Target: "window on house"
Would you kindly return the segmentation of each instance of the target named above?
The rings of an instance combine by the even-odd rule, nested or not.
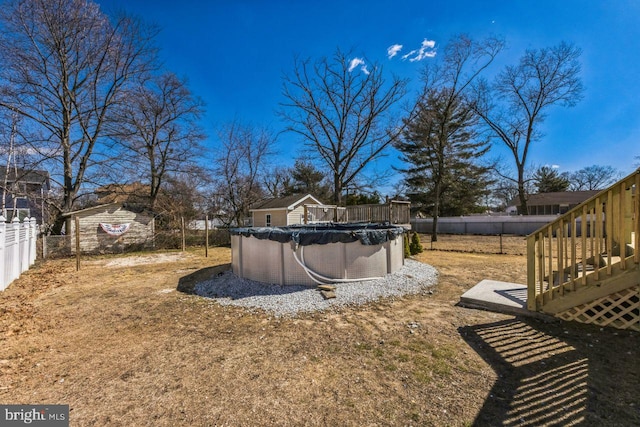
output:
[[[271,214],[266,214],[266,218],[265,223],[267,227],[270,227],[271,225]]]

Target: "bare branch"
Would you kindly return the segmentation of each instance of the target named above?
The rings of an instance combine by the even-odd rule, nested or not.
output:
[[[301,136],[307,145],[331,171],[335,203],[340,203],[343,189],[358,176],[369,163],[382,155],[385,149],[399,137],[401,125],[389,119],[389,114],[396,103],[405,95],[406,81],[394,77],[388,84],[382,76],[382,66],[375,64],[365,72],[358,69],[350,69],[350,54],[345,54],[338,50],[331,59],[324,58],[312,64],[310,60],[301,61],[295,60],[293,74],[284,78],[283,95],[287,100],[282,106],[281,116],[289,123],[288,130]]]

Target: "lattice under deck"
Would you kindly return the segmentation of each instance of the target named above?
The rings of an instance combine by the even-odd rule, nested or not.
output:
[[[628,329],[640,331],[640,286],[635,286],[619,292],[595,300],[591,302],[574,307],[566,311],[557,314],[556,316],[564,320],[575,321],[602,326],[611,326],[621,329]]]

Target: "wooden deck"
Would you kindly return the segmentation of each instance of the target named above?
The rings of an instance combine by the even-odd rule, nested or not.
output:
[[[637,193],[640,188],[640,169],[608,188],[602,191],[527,237],[527,305],[529,310],[547,313],[565,319],[635,330],[640,330],[640,295],[638,290],[640,282],[640,201]]]
[[[304,205],[305,212],[304,216],[306,224],[331,222],[338,223],[356,223],[360,222],[381,223],[387,222],[391,224],[402,226],[406,228],[410,228],[410,202],[400,201],[392,201],[387,204],[377,204],[357,205],[342,207],[331,205]]]

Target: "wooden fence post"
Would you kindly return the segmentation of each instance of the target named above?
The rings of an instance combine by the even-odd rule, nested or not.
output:
[[[80,269],[80,222],[78,217],[74,215],[75,235],[76,257],[76,270],[79,271]]]
[[[46,233],[43,233],[42,236],[42,255],[43,259],[46,259],[47,257],[47,246]]]
[[[185,222],[184,217],[181,217],[181,223],[182,241],[182,250],[183,252],[186,250],[186,246],[185,227]]]
[[[208,257],[209,241],[209,232],[208,215],[206,215],[205,218],[205,257]]]

